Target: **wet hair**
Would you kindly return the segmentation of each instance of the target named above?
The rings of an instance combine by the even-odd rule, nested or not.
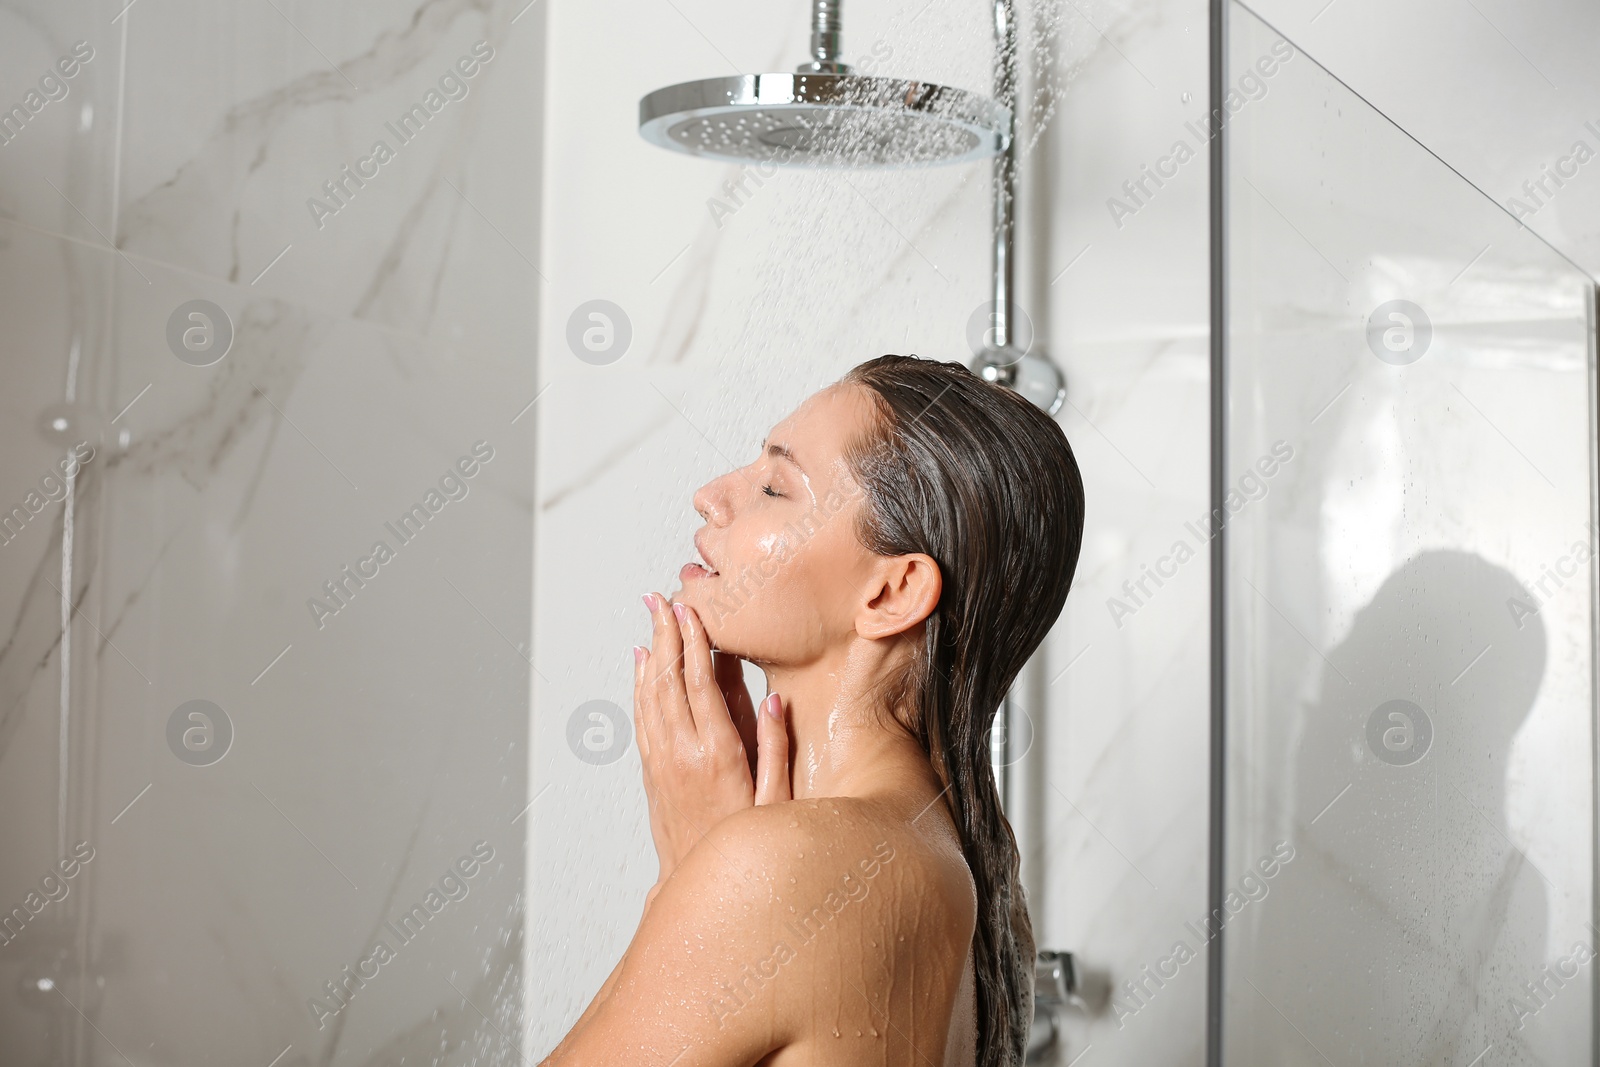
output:
[[[983,380],[961,364],[887,354],[853,368],[843,381],[866,389],[874,399],[875,417],[863,437],[846,450],[847,461],[866,492],[856,531],[865,547],[881,555],[927,554],[937,562],[942,579],[942,592],[904,669],[884,681],[883,707],[920,743],[947,792],[961,846],[976,888],[977,914],[972,949],[975,969],[978,1067],[1021,1065],[1032,1016],[1035,945],[1022,884],[1015,836],[1004,815],[990,759],[990,732],[997,709],[1024,664],[1042,641],[1063,608],[1079,557],[1084,519],[1084,487],[1066,435],[1052,418],[1019,395]]]

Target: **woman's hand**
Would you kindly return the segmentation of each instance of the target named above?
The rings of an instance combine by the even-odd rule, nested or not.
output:
[[[660,864],[659,881],[665,881],[690,849],[721,819],[744,808],[791,799],[787,733],[780,697],[772,693],[755,713],[736,657],[718,655],[716,664],[703,626],[694,610],[653,593],[644,596],[654,624],[651,650],[636,649],[634,712],[653,837]]]

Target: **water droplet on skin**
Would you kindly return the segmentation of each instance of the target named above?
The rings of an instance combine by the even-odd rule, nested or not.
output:
[[[837,1028],[834,1028],[832,1031],[834,1037],[838,1038],[842,1036]]]

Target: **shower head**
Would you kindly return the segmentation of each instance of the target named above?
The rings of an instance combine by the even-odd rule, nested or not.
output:
[[[1015,178],[1016,21],[1013,0],[992,0],[996,48],[995,98],[932,83],[858,75],[840,60],[841,0],[812,0],[811,59],[792,73],[749,74],[681,83],[654,91],[639,101],[639,131],[646,140],[664,148],[728,162],[853,169],[909,167],[994,159],[994,308],[992,332],[970,366],[985,379],[1018,392],[1053,415],[1065,401],[1065,378],[1047,355],[1016,344],[1013,337],[1013,209]]]
[[[1007,107],[977,93],[929,83],[851,74],[843,64],[831,63],[832,69],[734,76],[682,83],[657,90],[640,100],[640,134],[655,145],[699,156],[735,162],[860,169],[952,164],[988,158],[1007,149],[1012,115]]]
[[[752,74],[687,82],[657,90],[640,100],[639,132],[652,143],[689,154],[734,162],[859,169],[904,167],[967,162],[1004,153],[1010,142],[1012,123],[1009,107],[974,92],[922,82],[860,75],[840,60],[841,0],[812,0],[811,59],[791,73]]]

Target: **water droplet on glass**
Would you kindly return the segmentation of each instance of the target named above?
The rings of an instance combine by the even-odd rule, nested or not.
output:
[[[45,408],[40,414],[36,425],[40,435],[54,446],[64,449],[71,449],[81,441],[93,445],[99,444],[104,440],[105,421],[99,411],[90,405],[61,403],[56,403]]]

